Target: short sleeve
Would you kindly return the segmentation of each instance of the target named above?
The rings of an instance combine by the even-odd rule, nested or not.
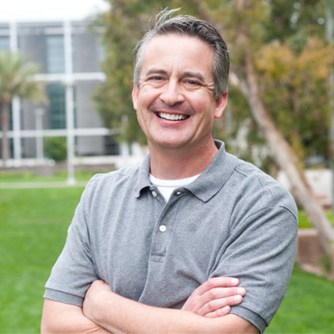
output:
[[[45,286],[44,298],[50,299],[64,303],[82,306],[84,296],[91,283],[98,278],[96,272],[92,256],[92,252],[89,239],[90,239],[88,226],[90,218],[89,207],[90,198],[94,182],[94,177],[88,184],[75,211],[73,219],[69,228],[64,248],[52,269],[51,274]]]
[[[231,232],[226,249],[215,269],[214,276],[231,276],[240,278],[240,285],[246,289],[246,295],[241,305],[233,307],[231,312],[251,322],[262,332],[272,319],[280,304],[286,291],[295,259],[296,252],[297,220],[296,213],[289,208],[278,205],[276,206],[267,206],[261,209],[247,213],[231,226]]]

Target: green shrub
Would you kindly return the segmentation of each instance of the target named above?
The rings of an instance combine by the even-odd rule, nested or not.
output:
[[[66,160],[67,154],[67,147],[66,138],[64,137],[47,137],[45,143],[46,143],[45,147],[45,151],[49,158],[50,158],[56,161],[56,162],[60,162]]]

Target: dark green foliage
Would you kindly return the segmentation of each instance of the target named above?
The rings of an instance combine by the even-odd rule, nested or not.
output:
[[[47,137],[45,141],[46,141],[45,146],[45,151],[48,157],[52,159],[57,162],[60,162],[66,160],[67,154],[67,149],[66,138],[64,137]]]

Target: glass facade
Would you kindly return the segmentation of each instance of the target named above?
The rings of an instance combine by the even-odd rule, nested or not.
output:
[[[94,29],[88,29],[85,22],[78,21],[70,22],[52,21],[48,22],[22,22],[13,24],[5,23],[0,23],[0,52],[13,49],[22,54],[25,60],[39,65],[38,80],[44,82],[49,104],[44,107],[45,111],[42,122],[42,130],[47,132],[47,137],[66,135],[67,115],[73,116],[73,132],[75,137],[76,155],[83,156],[104,155],[111,152],[115,152],[114,144],[105,139],[108,129],[105,128],[93,102],[93,95],[96,87],[104,80],[100,66],[103,51],[100,38],[101,32]],[[36,129],[36,111],[40,106],[28,100],[19,100],[13,107],[11,114],[12,144],[12,157],[19,158],[19,157],[30,158],[37,157],[36,138],[39,134],[33,134]],[[73,64],[67,68],[67,57],[71,58]],[[73,96],[67,96],[67,89],[72,92]],[[71,47],[67,43],[71,43]]]
[[[49,99],[50,103],[49,108],[49,129],[66,129],[66,96],[65,87],[59,83],[51,83],[47,85],[47,92]]]
[[[0,51],[8,51],[10,48],[10,44],[9,37],[5,36],[0,36]]]
[[[46,42],[47,58],[47,73],[53,74],[56,73],[64,73],[65,71],[65,62],[64,41],[64,37],[60,35],[50,35],[52,36],[47,36]]]
[[[73,69],[75,73],[98,72],[101,70],[100,65],[102,61],[103,53],[103,49],[101,44],[99,35],[95,32],[88,31],[80,29],[74,26],[72,38],[73,44],[73,56],[75,60],[73,63]]]

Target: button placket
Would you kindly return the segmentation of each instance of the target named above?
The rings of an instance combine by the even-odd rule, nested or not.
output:
[[[156,261],[161,261],[162,257],[166,255],[167,248],[169,243],[172,236],[173,225],[175,222],[175,217],[177,214],[177,210],[174,210],[174,200],[167,203],[162,211],[157,223],[153,238],[151,257]]]

